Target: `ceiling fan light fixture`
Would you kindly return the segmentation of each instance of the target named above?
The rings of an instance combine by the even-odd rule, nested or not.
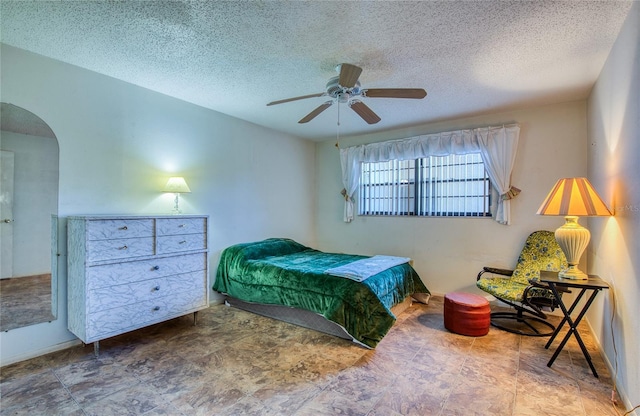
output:
[[[339,93],[336,98],[339,103],[345,103],[349,101],[350,98],[351,100],[352,95],[348,92],[342,92],[344,93]]]

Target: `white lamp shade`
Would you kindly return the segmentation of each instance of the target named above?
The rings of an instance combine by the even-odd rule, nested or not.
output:
[[[183,193],[190,193],[191,191],[184,178],[182,177],[171,177],[167,182],[162,192]]]

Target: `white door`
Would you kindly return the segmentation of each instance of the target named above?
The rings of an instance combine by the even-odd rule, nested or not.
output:
[[[1,150],[0,153],[0,278],[8,278],[12,277],[13,271],[13,207],[14,185],[14,152]]]

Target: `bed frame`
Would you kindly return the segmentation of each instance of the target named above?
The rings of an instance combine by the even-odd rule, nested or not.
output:
[[[329,320],[317,313],[308,310],[285,306],[247,302],[227,296],[225,300],[225,304],[243,310],[296,325],[338,337],[349,340],[368,349],[372,348],[355,339],[340,325]],[[404,301],[391,308],[392,313],[397,316],[403,312],[412,305],[412,299],[409,295]]]

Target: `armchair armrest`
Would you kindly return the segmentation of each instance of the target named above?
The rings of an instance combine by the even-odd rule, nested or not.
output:
[[[553,311],[558,305],[559,300],[553,295],[548,285],[544,283],[537,281],[537,279],[529,279],[529,286],[526,287],[523,293],[523,304],[527,305],[534,310],[535,310],[538,315],[546,319],[546,316],[542,310],[543,306],[549,308]],[[559,293],[557,294],[561,297],[565,293],[571,293],[571,291],[564,287],[556,287]]]
[[[497,268],[489,267],[483,267],[483,270],[479,272],[477,276],[477,280],[479,280],[483,274],[487,272],[490,273],[497,274],[505,276],[512,276],[513,274],[513,270]]]
[[[529,284],[533,287],[535,287],[550,290],[549,286],[547,284],[539,282],[538,280],[530,279],[529,280]],[[567,287],[557,286],[556,285],[556,290],[560,293],[571,293],[571,292]]]

